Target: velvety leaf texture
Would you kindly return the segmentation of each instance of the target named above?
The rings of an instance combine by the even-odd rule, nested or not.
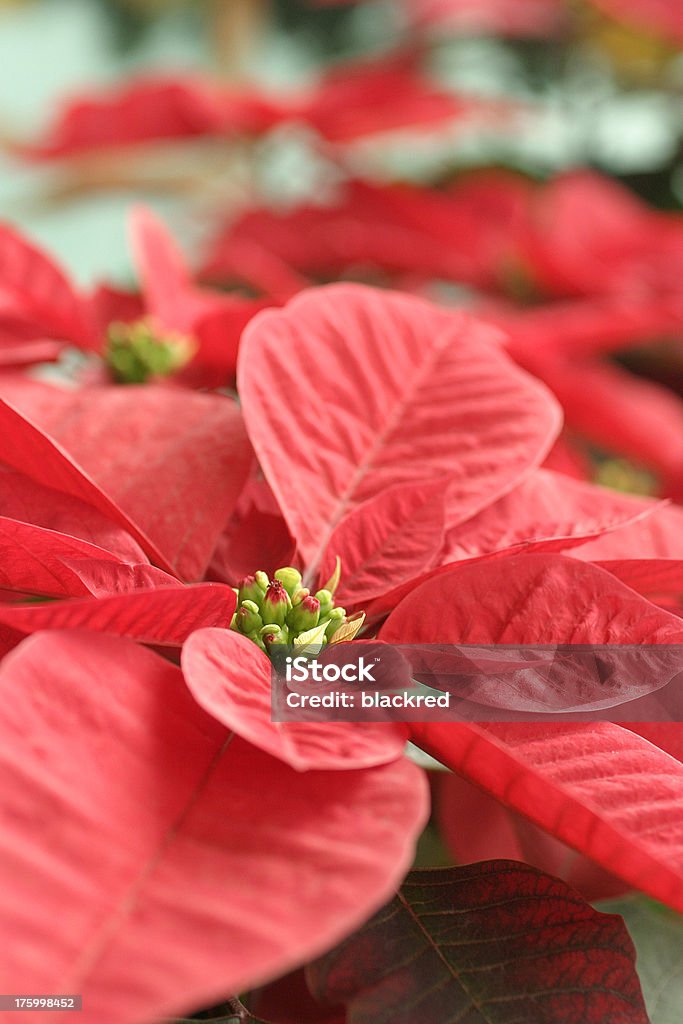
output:
[[[310,772],[302,776],[228,732],[200,709],[188,691],[178,668],[130,641],[70,632],[34,636],[3,661],[0,677],[0,768],[6,783],[0,804],[3,826],[0,861],[2,915],[0,989],[4,992],[83,992],[83,1024],[133,1024],[193,1012],[300,965],[342,939],[388,899],[409,866],[426,811],[426,788],[420,771],[405,760],[376,769],[342,773]],[[58,1024],[63,1014],[40,1013],[45,1024]]]
[[[639,1024],[649,1024],[635,967],[635,950],[621,918],[596,912],[566,884],[525,864],[509,861],[488,861],[457,868],[412,871],[398,896],[359,932],[309,970],[315,993],[349,1005],[348,1024],[486,1024]]]
[[[449,313],[418,299],[344,284],[308,292],[293,300],[283,311],[263,312],[245,329],[238,366],[238,384],[249,433],[262,466],[306,562],[315,569],[338,523],[357,505],[398,484],[420,485],[448,478],[447,500],[451,524],[465,519],[511,488],[525,473],[544,459],[560,426],[560,411],[547,391],[510,362],[500,347],[497,332],[463,315]]]
[[[611,724],[497,724],[474,726],[455,723],[413,724],[413,741],[450,767],[576,850],[583,853],[635,888],[639,889],[683,912],[683,766],[676,758],[627,729]]]
[[[0,407],[0,429],[11,443],[3,451],[4,461],[42,483],[86,502],[128,530],[160,567],[188,580],[202,578],[217,539],[239,496],[251,466],[251,451],[237,406],[225,398],[154,386],[90,388],[75,392],[23,381],[2,384]]]
[[[44,630],[80,629],[128,637],[152,644],[180,646],[194,630],[210,626],[228,627],[235,609],[236,599],[232,589],[221,584],[198,584],[184,587],[176,583],[153,589],[132,591],[99,598],[91,597],[28,606],[0,605],[0,622],[19,632],[28,634]]]
[[[338,604],[361,603],[384,593],[387,589],[415,579],[434,565],[441,551],[444,539],[444,483],[438,483],[417,488],[410,485],[399,485],[358,506],[344,518],[332,535],[321,563],[320,579],[323,584],[334,571],[336,557],[341,558],[343,571],[336,598]]]

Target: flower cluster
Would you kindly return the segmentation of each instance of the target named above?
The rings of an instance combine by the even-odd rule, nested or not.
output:
[[[267,653],[274,644],[290,644],[294,646],[312,647],[352,640],[362,628],[365,616],[361,613],[348,618],[344,608],[336,605],[334,595],[339,583],[341,567],[339,561],[332,577],[313,596],[309,588],[303,586],[301,573],[292,566],[277,569],[270,580],[267,573],[259,571],[244,578],[237,589],[238,605],[230,627],[246,636]]]

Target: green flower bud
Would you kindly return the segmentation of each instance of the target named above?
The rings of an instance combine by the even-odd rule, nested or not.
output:
[[[334,599],[332,593],[326,589],[321,589],[316,592],[315,596],[320,604],[320,616],[321,620],[327,617],[334,606]]]
[[[260,614],[258,605],[254,601],[246,600],[240,606],[236,614],[236,626],[238,630],[246,635],[259,631],[263,625],[263,620]]]
[[[264,621],[282,626],[285,622],[289,611],[291,607],[291,601],[289,595],[281,582],[274,580],[270,584],[263,598],[261,605],[261,611]]]
[[[346,617],[345,609],[338,607],[334,607],[327,618],[327,627],[325,633],[326,639],[329,641],[337,630],[342,624]]]
[[[320,603],[315,597],[308,595],[300,602],[296,602],[288,614],[287,619],[287,623],[294,635],[311,629],[318,625],[320,610]]]
[[[293,598],[295,593],[301,588],[302,578],[301,573],[293,567],[284,567],[277,570],[274,575],[274,580],[282,583],[290,598]]]
[[[286,626],[281,626],[270,622],[259,631],[259,635],[267,650],[274,645],[287,644],[289,640],[289,632]]]
[[[296,606],[304,601],[303,600],[309,596],[310,592],[309,588],[301,587],[295,594],[292,598],[292,605]]]
[[[250,574],[240,582],[238,590],[238,599],[241,605],[246,601],[252,601],[259,610],[267,587],[267,582],[265,587],[262,587],[256,578],[256,574]]]

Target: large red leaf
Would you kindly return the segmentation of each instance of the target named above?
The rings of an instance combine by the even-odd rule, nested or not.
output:
[[[541,547],[545,550],[563,550],[582,543],[588,538],[602,535],[643,519],[665,505],[632,497],[569,478],[549,470],[539,469],[522,481],[519,486],[473,517],[449,531],[443,561],[452,561],[517,547],[528,549]]]
[[[4,318],[28,323],[43,333],[43,337],[69,342],[91,348],[93,341],[93,324],[89,322],[88,303],[76,291],[62,270],[47,254],[27,241],[12,227],[2,223],[0,227],[0,321]]]
[[[649,1024],[635,965],[636,952],[622,918],[597,912],[561,881],[519,862],[502,860],[451,868],[413,871],[397,896],[356,934],[308,969],[314,993],[335,1002],[347,1002],[350,1024],[412,1024],[418,1011],[422,1024],[466,1021],[470,1024],[619,1024]]]
[[[28,476],[0,464],[0,515],[81,539],[106,550],[123,561],[133,563],[143,563],[147,558],[142,549],[126,531],[91,505],[69,494],[45,486]]]
[[[388,589],[414,579],[433,566],[442,550],[444,538],[443,482],[417,488],[410,485],[399,485],[381,493],[353,509],[341,522],[332,535],[321,563],[320,574],[321,584],[334,573],[336,557],[340,557],[343,571],[336,597],[337,604],[359,604],[385,593]]]
[[[45,630],[79,629],[128,637],[156,645],[180,646],[194,630],[212,626],[228,627],[235,610],[236,598],[233,590],[221,584],[208,583],[185,586],[175,583],[147,590],[141,589],[95,597],[79,598],[39,605],[0,605],[0,622],[23,635]]]
[[[647,517],[587,542],[573,550],[572,556],[583,560],[600,562],[610,560],[622,560],[631,559],[636,555],[638,559],[650,560],[683,559],[683,509],[675,505],[660,505]]]
[[[187,683],[196,700],[207,712],[250,742],[299,771],[311,769],[349,769],[367,767],[388,762],[400,757],[405,746],[407,731],[404,726],[387,723],[309,722],[272,722],[271,663],[252,641],[232,630],[204,629],[196,632],[185,643],[182,654],[182,668]]]
[[[678,761],[626,730],[611,724],[495,724],[476,726],[454,723],[414,724],[413,740],[444,763],[632,885],[683,910],[683,768]],[[549,643],[633,644],[682,643],[681,620],[656,608],[600,569],[557,555],[528,555],[464,565],[420,587],[393,612],[380,635],[390,642],[514,644]]]
[[[406,761],[371,770],[342,773],[313,772],[300,775],[226,731],[195,705],[178,669],[128,641],[68,633],[35,636],[4,661],[0,678],[3,839],[0,849],[3,906],[0,987],[7,991],[84,993],[84,1024],[134,1024],[196,1010],[299,965],[341,939],[389,897],[410,863],[414,838],[424,823],[426,796],[422,774]]]
[[[508,644],[655,644],[682,642],[683,626],[677,618],[655,607],[608,573],[594,565],[556,554],[533,553],[457,564],[427,580],[413,590],[391,614],[381,631],[382,640],[397,643]]]
[[[666,685],[679,670],[677,659],[647,645],[683,643],[683,624],[678,617],[656,607],[602,569],[558,555],[529,554],[457,565],[422,583],[396,607],[379,633],[382,640],[399,644],[476,645],[465,653],[477,667],[476,673],[466,667],[470,682],[458,681],[458,696],[489,706],[523,712],[595,712],[653,693]],[[567,660],[555,657],[553,645],[646,645],[632,653],[617,647],[613,664],[603,651],[597,661],[578,654]],[[512,655],[487,651],[491,645],[551,645],[527,666],[516,652]],[[450,656],[441,653],[433,668],[446,676],[459,677],[462,654],[456,647]]]
[[[12,401],[0,401],[0,430],[9,442],[2,455],[5,461],[41,483],[88,502],[130,532],[160,567],[188,580],[202,577],[217,539],[235,505],[251,465],[251,452],[237,405],[227,398],[153,386],[94,388],[73,392],[26,382],[11,385],[3,382],[0,395]]]
[[[560,411],[544,389],[509,362],[497,343],[497,334],[467,317],[449,314],[418,299],[349,285],[311,291],[293,300],[284,311],[261,313],[245,331],[238,368],[238,383],[250,436],[260,461],[306,562],[315,568],[337,525],[352,508],[397,484],[422,484],[449,477],[448,503],[451,522],[468,517],[511,488],[531,468],[542,460],[559,429]]]
[[[413,741],[441,761],[576,850],[588,856],[612,874],[683,912],[683,767],[679,761],[627,729],[607,723],[534,725],[530,723],[471,726],[454,723],[413,724]]]

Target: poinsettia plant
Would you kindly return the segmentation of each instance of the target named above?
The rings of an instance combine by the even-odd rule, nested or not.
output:
[[[2,133],[8,166],[36,173],[43,196],[57,204],[111,187],[148,193],[163,186],[180,208],[176,223],[198,240],[187,259],[165,225],[143,204],[132,208],[129,235],[137,281],[129,291],[108,279],[85,287],[15,224],[0,224],[0,1009],[16,1009],[11,999],[46,999],[23,1007],[37,1022],[64,1010],[48,1002],[73,997],[86,1024],[155,1024],[208,1018],[222,1024],[673,1024],[680,1017],[680,915],[683,913],[683,743],[676,657],[683,644],[681,259],[680,213],[655,207],[657,188],[635,176],[621,183],[601,155],[587,170],[524,148],[572,81],[573,56],[592,82],[625,76],[673,92],[674,55],[681,38],[680,14],[655,0],[401,0],[399,5],[238,0],[209,6],[217,58],[212,70],[151,72],[80,90],[46,119],[47,128]],[[448,670],[459,713],[360,716],[279,714],[278,692],[287,658],[318,656],[325,666],[360,652],[385,659],[381,687],[418,687],[434,666]],[[321,24],[348,28],[343,61],[327,65],[295,31],[316,7]],[[223,50],[241,18],[252,64],[228,66]],[[479,91],[467,61],[490,63],[508,86]],[[281,89],[278,45],[307,58]],[[678,207],[675,159],[666,168],[666,201]],[[548,671],[564,651],[587,653],[564,670]]]
[[[305,292],[282,311],[261,312],[243,337],[238,366],[239,407],[231,397],[149,385],[61,388],[13,375],[2,383],[3,529],[3,735],[7,956],[4,985],[83,992],[91,1019],[149,1020],[220,1003],[326,954],[392,897],[408,869],[429,808],[424,775],[403,753],[407,739],[621,881],[682,909],[676,815],[683,778],[674,735],[605,724],[479,726],[462,723],[275,723],[270,719],[270,654],[279,641],[312,631],[332,643],[359,631],[387,642],[680,644],[680,617],[643,595],[676,601],[678,513],[655,502],[628,497],[538,469],[561,427],[561,412],[548,390],[509,361],[502,337],[490,326],[411,297],[349,285]],[[442,1020],[446,1006],[481,1015],[488,1000],[529,998],[546,1020],[565,1019],[646,1019],[627,936],[618,922],[595,915],[573,890],[544,874],[540,846],[534,869],[495,860],[467,875],[412,879],[400,898],[408,908],[418,886],[438,886],[434,913],[457,914],[465,951],[473,933],[485,940],[474,960],[444,953],[452,932],[385,922],[389,938],[359,932],[353,962],[367,965],[356,978],[343,965],[311,969],[308,986],[320,998],[398,1013],[444,979],[425,1019]],[[538,969],[494,971],[502,935],[533,944],[542,924],[555,930]],[[231,543],[255,550],[262,537],[264,555],[242,581],[231,577]],[[630,531],[652,546],[635,565],[609,549]],[[525,912],[501,918],[502,894]],[[440,806],[455,828],[457,801]]]

